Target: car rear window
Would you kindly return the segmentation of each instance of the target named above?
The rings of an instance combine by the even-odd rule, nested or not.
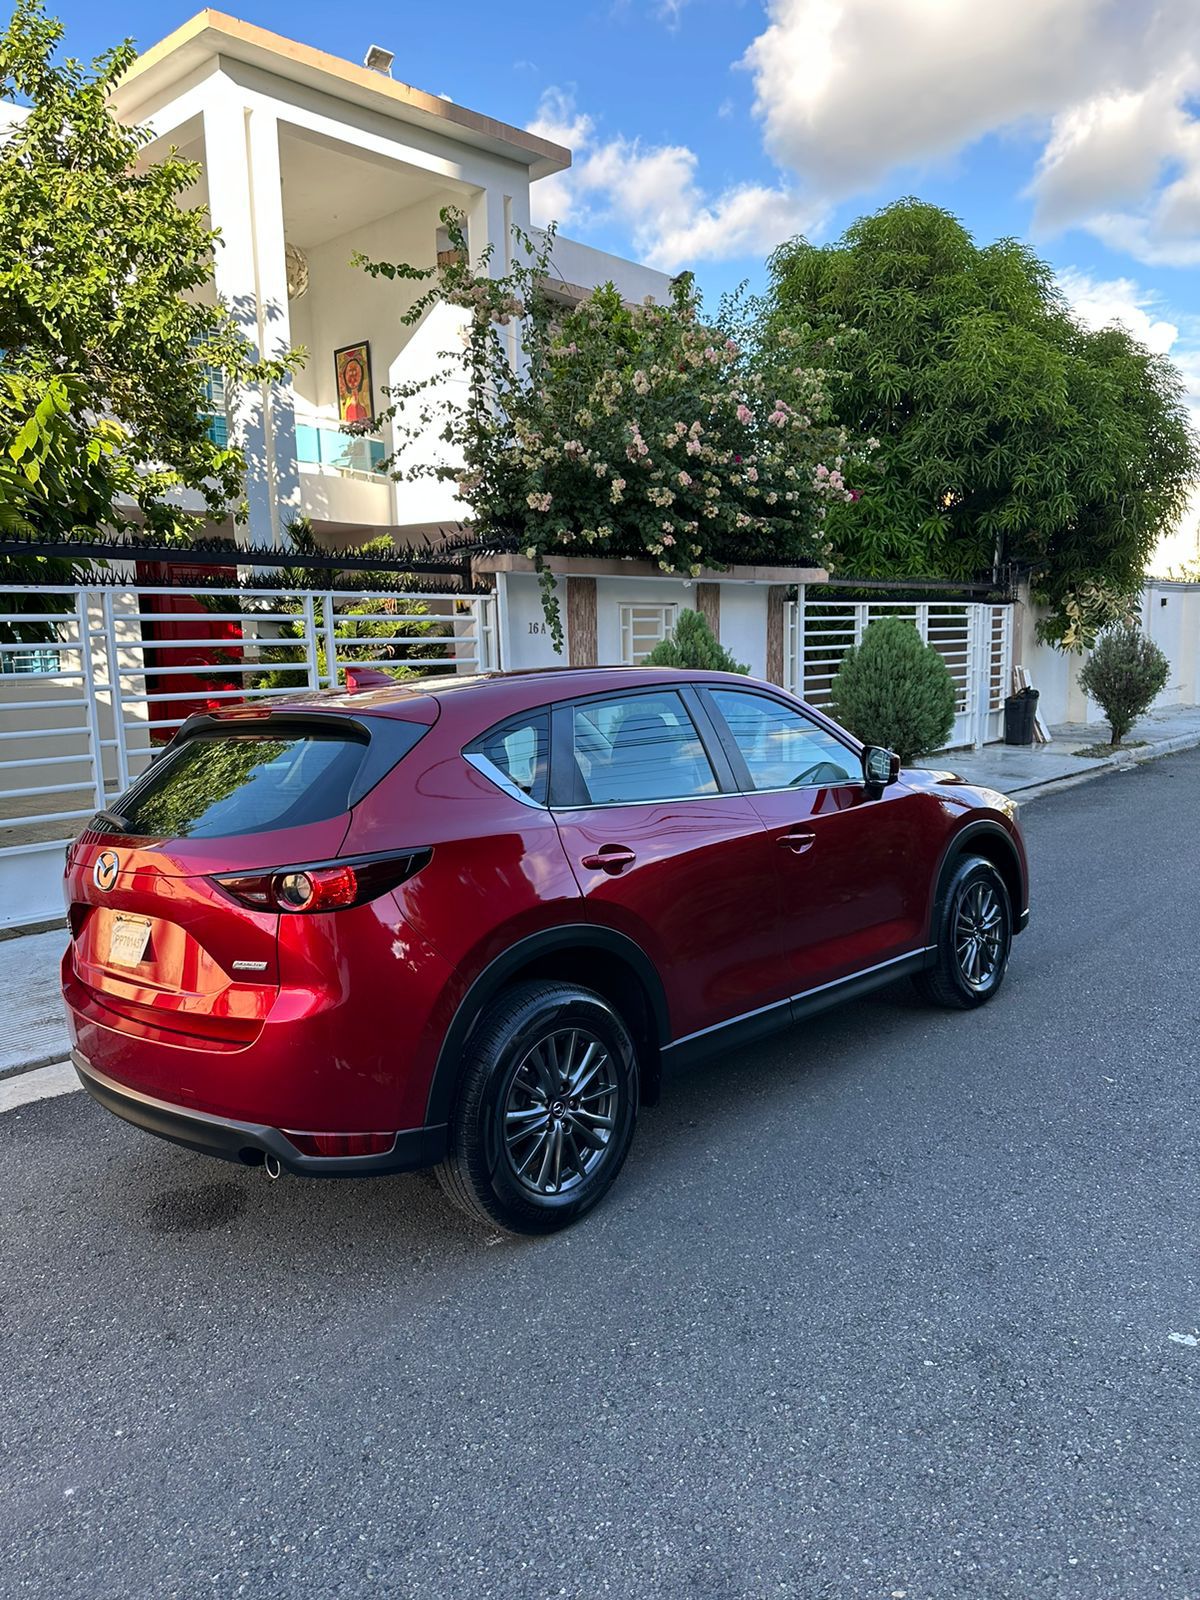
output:
[[[355,731],[284,730],[204,733],[168,752],[116,806],[127,832],[140,836],[175,838],[217,838],[299,826],[327,819],[350,809],[355,782],[370,747],[369,739]]]

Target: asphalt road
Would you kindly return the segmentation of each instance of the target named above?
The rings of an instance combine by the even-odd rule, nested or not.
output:
[[[504,1597],[828,1597],[843,1600],[1200,1596],[1200,1345],[1185,1342],[1200,1326],[1197,952],[1200,947],[1200,752],[1189,752],[1027,806],[1036,909],[997,1003],[974,1016],[927,1012],[901,987],[728,1061],[670,1080],[662,1106],[645,1114],[618,1190],[580,1228],[545,1242],[502,1242],[458,1219],[423,1176],[352,1185],[266,1180],[144,1138],[76,1094],[0,1116],[0,1596]]]

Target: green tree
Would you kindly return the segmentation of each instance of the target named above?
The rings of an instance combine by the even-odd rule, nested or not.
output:
[[[949,736],[955,719],[956,693],[953,680],[939,652],[924,643],[913,623],[895,616],[870,623],[859,646],[847,651],[832,686],[832,714],[865,744],[882,745],[897,752],[905,764],[943,747]]]
[[[670,636],[659,643],[647,657],[645,664],[650,666],[749,674],[749,666],[738,662],[717,640],[703,615],[698,611],[683,609]]]
[[[542,247],[515,230],[514,265],[496,279],[469,266],[460,216],[443,212],[456,257],[442,270],[359,259],[376,277],[430,280],[404,319],[414,324],[444,304],[458,311],[465,338],[441,372],[391,391],[390,420],[399,443],[389,468],[397,478],[433,477],[455,482],[471,527],[482,540],[514,541],[542,570],[546,608],[559,646],[561,631],[545,557],[573,553],[650,558],[663,572],[697,573],[702,567],[757,560],[824,562],[828,553],[822,527],[826,508],[852,497],[844,478],[857,454],[827,403],[827,366],[836,358],[836,341],[812,360],[802,361],[799,336],[782,329],[765,365],[756,361],[719,327],[705,323],[689,281],[680,282],[672,305],[626,305],[611,284],[568,311],[552,306],[543,289],[552,268],[553,231]],[[432,431],[446,445],[444,462],[412,458],[414,445],[426,449]]]
[[[102,459],[109,445],[104,422],[98,421],[85,458],[78,459],[70,418],[74,401],[72,380],[57,376],[37,382],[5,372],[0,373],[0,437],[8,442],[6,450],[0,450],[0,534],[32,534],[70,500],[81,522],[106,501]],[[91,563],[24,554],[0,557],[0,585],[31,584],[30,592],[8,596],[0,623],[0,643],[44,642],[53,636],[53,624],[19,621],[20,614],[68,610],[71,598],[45,593],[37,585],[69,585],[87,578]]]
[[[956,219],[939,208],[908,198],[856,222],[838,242],[821,248],[799,239],[781,247],[771,259],[771,327],[804,331],[808,340],[843,339],[837,372],[830,377],[831,400],[846,427],[879,440],[880,477],[864,483],[862,501],[852,509],[831,505],[827,529],[841,568],[866,577],[977,579],[1012,561],[1031,570],[1035,598],[1052,608],[1045,635],[1065,647],[1081,648],[1104,624],[1126,614],[1159,535],[1181,515],[1199,461],[1177,370],[1117,327],[1089,333],[1070,315],[1049,267],[1015,239],[979,247]]]
[[[1170,663],[1163,651],[1134,625],[1118,625],[1101,636],[1092,655],[1080,671],[1079,680],[1086,693],[1102,707],[1110,724],[1112,746],[1118,746],[1137,718],[1145,713],[1166,685],[1170,674]]]
[[[285,365],[261,361],[211,291],[213,252],[218,240],[203,210],[186,204],[200,168],[173,153],[155,162],[144,158],[149,132],[118,123],[109,106],[110,92],[137,55],[130,41],[109,50],[89,67],[57,55],[64,28],[42,11],[41,0],[20,0],[0,43],[0,95],[29,109],[0,142],[0,341],[6,384],[0,407],[0,453],[19,468],[0,474],[0,526],[17,524],[49,537],[69,536],[74,530],[144,525],[169,539],[195,527],[199,518],[180,509],[179,490],[195,491],[214,520],[239,509],[245,468],[241,453],[209,437],[207,389],[214,368],[232,385],[277,381]],[[48,403],[53,409],[53,460],[30,455],[29,418]],[[40,487],[29,466],[45,471]]]

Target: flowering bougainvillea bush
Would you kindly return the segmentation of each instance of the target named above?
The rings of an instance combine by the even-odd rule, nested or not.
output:
[[[397,480],[429,476],[455,482],[469,528],[482,539],[513,544],[539,566],[548,620],[561,648],[561,628],[545,558],[555,554],[589,554],[653,560],[666,573],[692,574],[737,562],[830,563],[822,526],[827,504],[856,500],[855,479],[868,452],[854,447],[829,410],[826,370],[801,354],[812,347],[805,330],[785,333],[766,349],[753,349],[703,320],[689,278],[678,281],[671,304],[628,306],[610,284],[574,307],[556,306],[544,290],[552,277],[553,229],[540,246],[516,229],[515,263],[507,275],[492,277],[486,253],[476,271],[469,266],[461,216],[444,212],[453,247],[449,266],[429,270],[357,258],[376,277],[431,280],[404,319],[414,325],[443,302],[464,312],[462,348],[446,354],[447,369],[388,392],[396,447],[388,468]],[[415,458],[432,433],[445,450],[442,461]],[[838,341],[829,338],[820,348],[834,365]]]

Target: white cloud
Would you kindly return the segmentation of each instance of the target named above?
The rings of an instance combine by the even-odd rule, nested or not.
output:
[[[1107,243],[1147,262],[1189,265],[1200,260],[1200,9],[1192,0],[889,0],[768,0],[768,25],[745,53],[768,151],[780,165],[814,181],[823,192],[846,195],[875,183],[894,167],[943,160],[996,130],[1028,130],[1044,145],[1028,190],[1036,202],[1036,223],[1044,229],[1085,226]]]
[[[821,219],[821,208],[789,188],[752,184],[734,185],[714,195],[707,194],[697,178],[698,156],[686,145],[650,145],[619,135],[607,140],[599,139],[593,119],[577,110],[570,96],[554,88],[547,93],[529,130],[572,148],[576,162],[570,171],[538,182],[531,192],[535,222],[585,227],[614,222],[628,231],[635,251],[650,265],[670,272],[700,261],[762,255],[798,231],[811,231]]]
[[[1029,116],[1051,116],[1072,95],[1090,89],[1094,38],[1101,22],[1122,33],[1120,0],[1007,0],[997,4],[970,0],[768,0],[768,27],[750,46],[743,60],[755,76],[756,110],[763,121],[768,148],[779,162],[846,190],[874,182],[895,165],[944,156],[993,129]]]
[[[1167,355],[1177,343],[1180,330],[1178,324],[1153,315],[1157,298],[1128,278],[1099,280],[1076,268],[1068,268],[1057,275],[1059,284],[1073,310],[1086,327],[1096,329],[1119,325],[1155,353]]]

